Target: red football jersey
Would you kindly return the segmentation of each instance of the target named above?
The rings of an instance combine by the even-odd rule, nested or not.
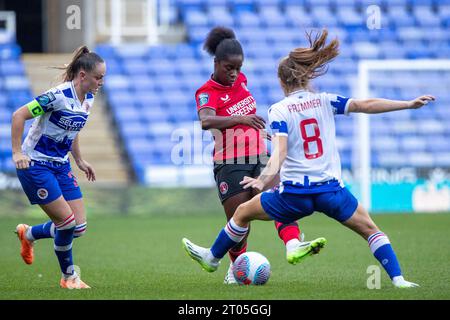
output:
[[[240,73],[233,86],[224,86],[215,81],[211,78],[201,87],[196,92],[196,102],[198,111],[204,108],[210,108],[215,110],[217,116],[226,116],[249,115],[256,113],[256,102],[247,88],[247,80],[244,74]],[[264,141],[257,130],[249,126],[240,124],[233,127],[222,130],[220,134],[213,130],[213,134],[215,142],[214,153],[214,161],[219,161],[232,158],[238,158],[246,156],[255,156],[264,153],[266,149]]]

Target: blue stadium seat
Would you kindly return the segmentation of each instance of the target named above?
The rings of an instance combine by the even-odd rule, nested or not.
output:
[[[313,17],[314,25],[317,27],[333,27],[337,25],[338,25],[338,20],[336,16],[331,10],[328,6],[315,6],[311,8],[311,13]]]
[[[444,135],[429,135],[427,136],[426,137],[426,149],[431,153],[436,154],[434,153],[446,152],[450,152],[450,149],[449,138]]]
[[[410,135],[412,136],[407,135],[400,139],[400,146],[402,150],[409,153],[409,152],[416,151],[425,151],[426,147],[426,140],[424,137],[416,136]]]
[[[415,24],[415,18],[408,11],[407,7],[406,7],[402,5],[400,6],[390,6],[388,10],[388,15],[390,23],[397,28],[400,27],[410,26],[414,26]]]
[[[20,48],[17,44],[13,43],[15,44],[0,44],[0,60],[4,60],[19,59],[21,53],[22,53]]]
[[[384,41],[379,43],[380,50],[381,54],[382,57],[386,59],[402,59],[406,57],[406,54],[404,48],[397,43],[399,42],[393,41]]]
[[[261,18],[262,23],[262,27],[263,26],[269,29],[275,27],[283,27],[287,25],[287,22],[283,14],[278,6],[273,6],[267,4],[262,7],[260,7],[259,14]]]
[[[125,46],[119,46],[115,48],[116,55],[120,58],[122,59],[139,58],[144,58],[148,56],[149,55],[150,47],[144,44],[128,44]]]
[[[25,69],[21,61],[19,60],[2,60],[0,66],[0,73],[6,77],[7,76],[24,76],[25,74]]]
[[[158,105],[149,105],[140,110],[140,116],[147,122],[154,122],[169,121],[170,115],[167,111],[167,110]]]
[[[126,106],[128,107],[120,106],[116,108],[115,109],[115,114],[118,120],[122,123],[130,123],[139,122],[142,117],[142,116],[138,110],[132,106]]]
[[[204,27],[208,25],[208,21],[206,18],[206,13],[203,11],[195,9],[196,10],[191,9],[186,11],[185,12],[184,14],[185,18],[185,22],[192,27]]]
[[[381,57],[381,55],[380,48],[374,44],[369,42],[359,42],[353,44],[353,49],[355,56],[359,59],[376,59]]]
[[[95,50],[94,51],[104,59],[107,61],[110,60],[114,61],[117,57],[116,54],[115,47],[112,46],[107,44],[98,44],[95,48]]]
[[[284,4],[285,9],[286,8],[292,6],[296,6],[309,7],[310,5],[308,0],[283,0],[283,3],[281,6]]]
[[[431,6],[426,6],[420,5],[414,7],[413,11],[418,25],[424,28],[434,27],[438,27],[441,24],[439,15],[436,14],[433,10]]]
[[[131,85],[126,75],[108,75],[108,77],[106,81],[105,82],[105,86],[107,90],[111,90],[115,92],[118,91],[124,90],[128,90],[131,86]]]
[[[408,4],[409,0],[381,0],[381,2],[384,7],[393,6],[406,6]]]
[[[148,61],[138,58],[140,59],[124,59],[123,62],[122,66],[125,72],[129,74],[130,75],[144,75],[148,74],[148,65],[149,67]]]
[[[336,6],[337,4],[342,5],[346,5],[348,1],[343,1],[343,3],[341,4],[336,2],[336,0],[306,0],[304,4],[308,7],[312,7],[316,5],[321,6],[326,6],[331,8],[332,6]]]
[[[7,90],[16,90],[14,91],[23,90],[21,91],[30,89],[30,85],[29,80],[25,77],[21,75],[12,75],[4,78],[4,88]]]
[[[436,3],[440,2],[439,1],[433,0],[407,0],[407,3],[411,6],[426,6],[431,7]]]
[[[294,3],[290,4],[286,4],[285,11],[285,13],[286,19],[289,25],[293,27],[308,27],[313,26],[313,19],[309,13],[307,13],[304,7],[297,3]]]
[[[122,123],[119,127],[120,132],[121,132],[124,139],[130,139],[126,142],[139,138],[145,138],[147,134],[147,127],[145,123],[139,120],[135,120],[137,121],[132,121],[124,123]]]
[[[393,153],[387,153],[379,152],[381,153],[377,153],[377,162],[379,166],[391,168],[389,167],[399,168],[397,167],[402,167],[410,165],[411,164],[406,161],[404,154],[391,152]]]
[[[132,84],[133,84],[133,88],[136,92],[139,91],[149,91],[154,89],[155,85],[153,80],[150,76],[146,75],[131,75],[129,79],[130,79]]]
[[[182,89],[180,82],[178,81],[178,77],[174,75],[161,75],[159,76],[154,78],[155,80],[155,87],[159,90],[166,90],[166,91]],[[164,99],[168,99],[170,97],[161,97]]]
[[[199,10],[204,9],[204,1],[202,0],[176,0],[177,2],[177,4],[181,11],[192,10]]]
[[[194,27],[188,26],[188,37],[190,42],[194,44],[202,44],[210,30],[210,28],[208,27]]]
[[[232,11],[232,12],[236,13],[247,12],[255,12],[256,10],[255,3],[254,5],[254,0],[227,0],[228,4]]]
[[[423,167],[427,167],[429,168],[434,166],[435,164],[434,155],[427,152],[413,152],[407,154],[407,165],[420,168]]]
[[[238,12],[235,16],[235,25],[242,28],[256,27],[260,27],[261,23],[261,19],[258,14],[252,11],[240,11],[242,12]]]
[[[176,72],[175,66],[173,60],[165,59],[152,59],[149,63],[149,64],[148,68],[151,75],[159,77],[160,76],[174,76]]]
[[[218,26],[222,26],[233,27],[234,20],[232,15],[229,10],[226,6],[222,5],[223,6],[209,6],[207,15],[210,28],[211,27]]]
[[[362,15],[361,13],[357,12],[355,7],[338,6],[337,9],[337,17],[341,25],[347,28],[348,27],[365,26],[366,22],[366,15]]]
[[[434,155],[435,165],[435,166],[442,167],[450,167],[450,152],[439,152]]]

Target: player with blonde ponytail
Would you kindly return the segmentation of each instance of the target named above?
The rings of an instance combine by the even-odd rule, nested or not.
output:
[[[75,270],[72,255],[72,239],[84,235],[86,228],[86,215],[81,191],[76,179],[72,172],[69,157],[70,151],[79,169],[84,172],[89,181],[96,181],[95,172],[92,166],[82,158],[78,135],[79,131],[84,127],[94,102],[94,96],[103,84],[106,68],[104,60],[84,45],[74,52],[73,60],[64,68],[63,83],[38,96],[32,101],[16,110],[12,117],[12,150],[18,178],[31,204],[38,204],[51,220],[41,225],[31,226],[20,224],[16,227],[16,232],[21,243],[21,256],[26,264],[32,264],[34,258],[33,245],[37,239],[54,238],[54,248],[62,273],[60,284],[61,288],[76,289],[90,288],[80,278]],[[23,143],[22,138],[25,120],[35,119]]]

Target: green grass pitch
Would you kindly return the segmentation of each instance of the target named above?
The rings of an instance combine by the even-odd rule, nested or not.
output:
[[[253,222],[249,242],[249,251],[258,251],[265,255],[271,263],[272,276],[265,286],[231,286],[222,284],[229,262],[226,256],[217,272],[210,274],[201,270],[200,266],[188,257],[181,246],[181,237],[187,237],[200,245],[209,246],[224,223],[223,212],[209,215],[134,216],[95,216],[89,219],[87,235],[74,241],[74,262],[81,267],[82,279],[90,285],[93,289],[80,291],[59,289],[60,274],[50,239],[42,240],[35,246],[35,263],[30,266],[24,264],[19,254],[19,243],[13,231],[17,223],[37,224],[45,221],[33,219],[0,218],[0,299],[150,299],[154,300],[225,299],[242,300],[249,299],[300,299],[450,299],[450,232],[450,214],[390,214],[373,216],[376,223],[389,237],[398,256],[406,279],[421,284],[420,288],[413,290],[394,289],[383,269],[381,273],[381,289],[368,290],[366,283],[368,278],[367,267],[378,263],[369,251],[367,243],[349,230],[321,214],[316,214],[299,222],[308,239],[320,236],[326,237],[328,241],[326,248],[318,255],[307,259],[303,263],[293,266],[286,263],[284,246],[278,237],[272,222]]]

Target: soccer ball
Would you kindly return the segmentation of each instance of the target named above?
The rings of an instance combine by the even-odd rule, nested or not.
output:
[[[261,285],[265,284],[269,280],[270,274],[270,264],[266,257],[261,254],[257,252],[247,252],[240,255],[235,261],[233,265],[233,273],[236,280],[239,284],[250,285]]]

